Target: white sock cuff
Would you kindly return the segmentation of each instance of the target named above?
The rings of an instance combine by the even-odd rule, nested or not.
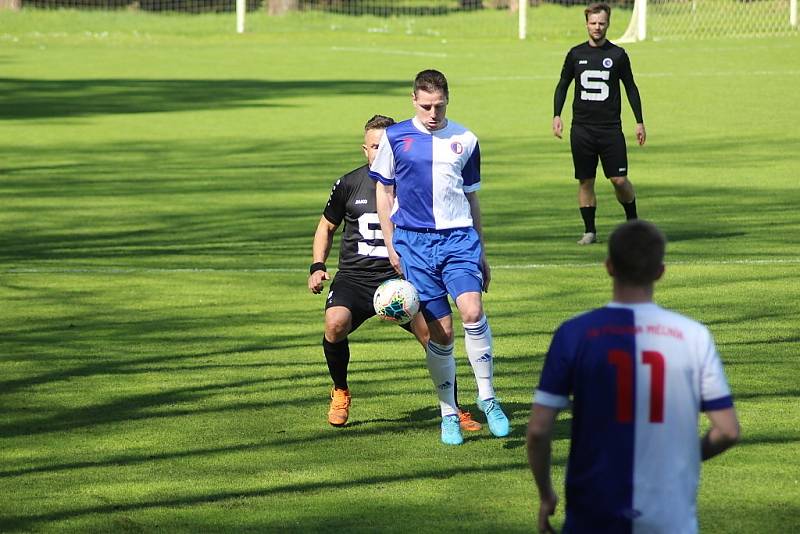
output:
[[[489,329],[488,321],[485,314],[475,323],[462,323],[466,335],[472,337],[480,337],[487,333]]]
[[[439,344],[429,340],[428,344],[427,351],[431,356],[439,358],[450,358],[453,356],[454,348],[454,344],[444,345]]]

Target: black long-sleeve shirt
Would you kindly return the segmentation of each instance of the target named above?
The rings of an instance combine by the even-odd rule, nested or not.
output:
[[[621,110],[620,81],[624,84],[627,96],[637,123],[643,123],[642,107],[639,92],[634,80],[629,58],[623,48],[607,41],[601,47],[592,47],[586,42],[572,48],[567,54],[554,95],[554,115],[560,115],[564,105],[570,83],[575,80],[572,123],[577,124],[604,126],[621,126]]]

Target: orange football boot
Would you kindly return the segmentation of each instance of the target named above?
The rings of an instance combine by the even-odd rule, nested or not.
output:
[[[459,409],[458,414],[460,426],[462,430],[472,432],[481,430],[482,426],[480,423],[472,419],[470,412]]]
[[[331,401],[328,416],[328,422],[334,426],[344,426],[347,422],[349,415],[349,409],[351,402],[351,397],[349,389],[343,390],[334,388],[331,392]]]

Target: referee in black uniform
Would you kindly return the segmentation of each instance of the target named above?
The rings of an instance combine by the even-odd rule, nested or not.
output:
[[[569,85],[575,80],[572,126],[569,133],[576,180],[579,180],[578,202],[585,229],[578,244],[586,245],[598,242],[595,224],[596,198],[594,187],[598,157],[601,161],[604,173],[614,186],[617,199],[622,205],[628,220],[637,218],[634,187],[627,177],[628,172],[627,151],[620,118],[621,108],[620,81],[624,84],[627,96],[636,120],[636,137],[639,145],[644,145],[646,138],[640,95],[633,76],[629,59],[624,49],[613,44],[606,39],[611,9],[607,3],[593,3],[584,10],[589,40],[574,47],[567,54],[554,95],[554,116],[552,125],[554,136],[562,138],[563,123],[560,115],[566,100]]]

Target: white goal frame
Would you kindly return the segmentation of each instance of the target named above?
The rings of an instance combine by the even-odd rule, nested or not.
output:
[[[527,18],[528,2],[531,0],[517,0],[518,24],[518,33],[519,39],[525,39],[527,35]],[[247,9],[246,0],[236,0],[236,31],[239,35],[245,32],[246,13]]]
[[[624,34],[614,41],[620,43],[629,43],[646,40],[648,35],[648,0],[635,0],[630,21]],[[521,40],[526,39],[528,31],[527,20],[529,0],[517,0],[518,36]],[[245,33],[245,26],[247,5],[245,0],[236,0],[236,32],[240,34]],[[794,30],[798,30],[798,0],[789,0],[788,18],[789,26]],[[693,3],[699,3],[705,0],[687,0]]]
[[[629,24],[623,35],[614,41],[618,43],[631,43],[646,40],[648,34],[647,30],[648,14],[648,0],[635,0],[634,6]],[[798,30],[798,0],[789,0],[788,21],[790,27],[794,30]],[[701,2],[704,0],[691,0],[692,3]]]
[[[245,29],[246,4],[246,0],[236,0],[236,32],[240,34],[244,33]]]

